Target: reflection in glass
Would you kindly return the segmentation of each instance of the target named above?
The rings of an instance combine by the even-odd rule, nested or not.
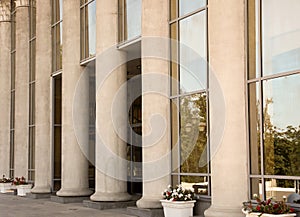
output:
[[[208,195],[208,179],[207,177],[197,176],[181,176],[181,185],[185,188],[192,189],[193,187],[195,194],[202,195]]]
[[[178,133],[178,124],[179,126],[178,117],[178,104],[177,99],[171,101],[171,111],[172,129],[171,143],[172,145],[172,172],[180,172],[178,171],[179,165],[179,154]]]
[[[181,165],[181,172],[190,173],[207,173],[207,154],[206,147],[207,139],[206,132],[207,134],[206,119],[206,93],[200,93],[180,98],[180,139],[181,145],[180,149]]]
[[[194,11],[200,8],[205,6],[206,4],[206,0],[178,0],[179,2],[179,16],[182,16],[189,13]]]
[[[87,13],[88,24],[87,26],[88,30],[86,32],[86,40],[88,40],[88,42],[86,42],[86,51],[88,54],[88,56],[92,56],[96,54],[96,1],[94,1],[90,3],[86,9],[87,9],[86,13]]]
[[[172,80],[171,81],[171,95],[178,95],[178,81],[179,83],[178,76],[178,38],[177,34],[178,28],[178,24],[177,23],[173,23],[170,27],[170,35],[172,40],[171,43],[171,51],[170,55],[171,55],[170,71]]]
[[[252,200],[256,199],[255,198],[255,196],[260,197],[258,198],[263,199],[262,192],[261,178],[251,178],[250,181],[251,197]]]
[[[83,60],[93,56],[95,56],[96,52],[96,1],[92,1],[87,4],[88,5],[81,6],[80,16],[81,39],[81,60]]]
[[[260,104],[259,93],[260,95],[259,87],[258,83],[253,83],[249,84],[249,92],[248,96],[249,102],[249,132],[250,146],[251,174],[255,174],[256,175],[261,174],[261,160],[260,131]]]
[[[264,0],[262,3],[262,47],[263,51],[262,55],[263,61],[263,75],[269,75],[277,73],[286,71],[290,71],[300,69],[300,23],[295,21],[300,20],[300,2],[297,0],[287,0],[283,2],[279,1],[268,0]],[[295,22],[291,22],[292,19]]]
[[[300,189],[297,189],[296,184],[297,182],[293,180],[275,179],[271,178],[273,179],[265,179],[265,185],[266,199],[267,199],[271,198],[275,200],[282,201],[284,196],[287,197],[291,194],[292,194],[298,191]]]
[[[299,114],[300,100],[299,102],[300,94],[300,75],[291,75],[293,76],[277,78],[272,80],[264,81],[263,86],[264,95],[263,99],[264,113],[264,142],[265,164],[265,173],[272,175],[281,175],[300,176],[300,118]]]
[[[119,40],[120,42],[133,39],[141,35],[141,19],[142,1],[140,0],[119,0]]]
[[[207,77],[206,50],[206,12],[201,12],[180,21],[179,25],[180,33],[179,31],[180,45],[180,88],[181,92],[189,92],[206,89]]]

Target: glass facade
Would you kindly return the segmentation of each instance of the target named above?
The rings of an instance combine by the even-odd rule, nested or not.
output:
[[[63,15],[63,0],[52,0],[52,50],[52,72],[56,72],[62,70],[62,41]]]
[[[197,195],[210,195],[210,172],[208,160],[209,149],[208,142],[208,124],[209,122],[207,114],[208,108],[208,86],[207,77],[208,73],[207,66],[207,16],[206,1],[194,1],[172,0],[170,3],[170,36],[172,40],[171,45],[171,61],[170,66],[171,78],[171,124],[172,128],[171,132],[172,136],[172,179],[173,185],[181,183],[184,187],[190,188],[193,187]]]
[[[248,92],[250,162],[251,195],[256,194],[265,199],[272,197],[277,200],[282,200],[282,197],[299,192],[300,170],[300,119],[298,109],[300,105],[299,99],[300,95],[300,45],[299,41],[300,33],[300,24],[291,20],[297,20],[300,16],[297,12],[300,8],[300,1],[288,0],[283,5],[279,1],[263,0],[249,0],[248,5],[248,21],[249,45]]]
[[[52,0],[52,71],[53,75],[52,79],[53,95],[53,100],[52,109],[53,115],[52,124],[53,122],[52,130],[53,134],[52,141],[53,148],[52,146],[53,153],[52,158],[52,166],[53,170],[52,177],[52,189],[54,192],[58,191],[61,187],[61,160],[62,130],[62,69],[62,47],[63,49],[62,40],[63,16],[63,0]]]
[[[81,60],[84,60],[95,56],[96,54],[96,0],[86,1],[81,0],[80,13],[80,18],[81,38]]]
[[[30,30],[29,35],[30,36],[29,41],[29,48],[30,52],[29,61],[29,122],[28,149],[28,181],[34,181],[35,171],[35,72],[36,48],[35,50],[36,38],[36,2],[35,0],[31,0],[30,2],[29,13]]]
[[[16,58],[16,13],[15,2],[11,0],[11,98],[10,119],[10,161],[9,168],[10,172],[9,176],[13,178],[14,176],[14,150],[15,144],[14,146],[15,130],[15,78],[16,64],[15,66]]]
[[[140,0],[119,0],[119,42],[129,41],[138,37],[141,35],[141,21],[142,1]]]

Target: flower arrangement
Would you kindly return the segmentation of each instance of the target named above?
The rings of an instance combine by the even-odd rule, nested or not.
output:
[[[270,214],[284,214],[295,213],[295,211],[294,209],[289,207],[284,201],[272,201],[272,199],[269,199],[265,201],[260,200],[260,198],[256,196],[255,197],[257,203],[254,204],[253,205],[251,201],[244,202],[243,205],[244,206],[243,211],[246,213],[257,212],[263,214],[263,213]]]
[[[12,184],[15,185],[25,185],[29,184],[27,183],[25,178],[22,176],[21,178],[17,177],[15,177],[15,179]]]
[[[181,186],[182,185],[177,185],[175,188],[170,185],[165,190],[163,193],[163,196],[165,200],[174,201],[190,201],[194,199],[194,190],[192,189],[186,189]]]
[[[6,178],[4,174],[1,180],[0,178],[0,183],[10,183],[14,180],[10,178]]]

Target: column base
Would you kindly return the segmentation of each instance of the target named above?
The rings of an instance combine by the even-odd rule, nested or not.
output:
[[[163,208],[162,207],[160,200],[163,198],[159,197],[151,197],[153,198],[143,196],[140,200],[138,200],[136,204],[138,208],[151,209]]]
[[[128,201],[132,199],[132,196],[130,195],[126,192],[117,192],[113,193],[101,192],[97,192],[92,195],[91,195],[90,199],[93,201],[111,201],[109,202],[116,201]]]
[[[212,206],[207,209],[204,213],[204,216],[207,217],[222,217],[226,216],[235,217],[245,217],[245,214],[242,213],[242,207],[217,207],[212,205]]]
[[[61,188],[56,194],[57,196],[62,197],[68,197],[85,196],[90,196],[92,193],[92,191],[87,188],[80,189],[74,188],[76,189],[71,189]]]
[[[49,194],[51,193],[51,189],[50,186],[35,186],[32,190],[31,188],[31,193],[36,194]]]

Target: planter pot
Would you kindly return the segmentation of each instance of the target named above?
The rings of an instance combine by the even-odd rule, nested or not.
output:
[[[17,195],[20,196],[26,196],[26,193],[30,193],[32,186],[32,184],[28,184],[26,185],[17,185]]]
[[[261,213],[257,212],[250,212],[252,213],[245,212],[243,209],[243,213],[247,216],[245,217],[259,217],[257,216],[262,217],[289,217],[296,216],[296,213],[284,214],[267,214],[265,213],[261,215]]]
[[[188,217],[193,216],[193,211],[194,203],[196,202],[195,200],[189,201],[177,201],[161,200],[161,203],[163,207],[164,211],[164,216],[167,217]]]
[[[11,190],[12,184],[10,183],[0,183],[0,193],[5,193],[9,192],[10,188]]]

